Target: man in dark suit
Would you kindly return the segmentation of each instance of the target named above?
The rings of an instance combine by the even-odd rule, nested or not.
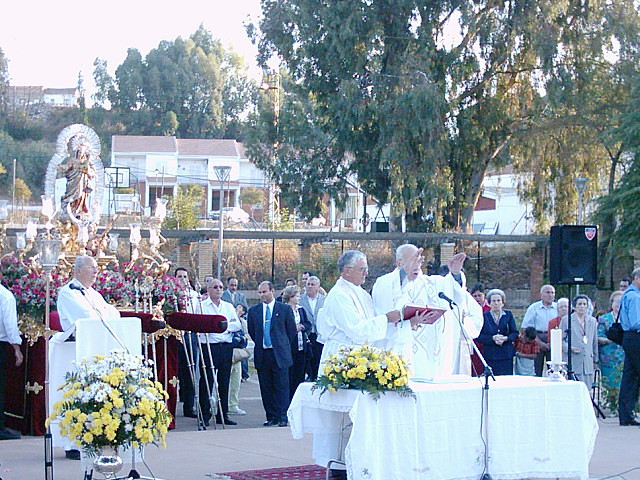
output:
[[[245,295],[238,291],[239,283],[238,278],[234,276],[227,277],[227,289],[223,293],[221,299],[232,304],[236,308],[238,304],[242,304],[245,306],[245,310],[249,308]]]
[[[314,276],[309,276],[305,285],[305,292],[300,297],[300,304],[304,309],[308,319],[312,325],[312,329],[308,334],[313,354],[310,360],[306,372],[309,380],[314,381],[317,377],[320,360],[322,354],[323,344],[318,341],[316,321],[318,312],[323,306],[326,295],[320,294],[320,281],[318,277]]]
[[[287,426],[287,411],[289,404],[289,368],[293,363],[291,352],[291,346],[296,337],[297,331],[293,311],[289,305],[275,301],[273,283],[266,281],[259,285],[258,292],[261,302],[249,309],[247,318],[249,334],[255,343],[254,352],[254,361],[258,374],[260,389],[267,420],[263,426]]]

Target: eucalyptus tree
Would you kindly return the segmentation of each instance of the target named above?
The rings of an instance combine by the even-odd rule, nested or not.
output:
[[[3,114],[3,118],[7,112],[8,102],[9,76],[8,61],[6,57],[2,48],[0,48],[0,114]],[[2,127],[2,121],[0,121],[0,127]]]
[[[143,58],[137,49],[129,48],[126,60],[117,68],[112,87],[101,63],[97,64],[93,75],[99,78],[103,87],[99,92],[101,98],[105,90],[109,92],[109,99],[116,113],[131,126],[131,133],[146,134],[165,134],[171,132],[182,138],[218,138],[224,136],[227,130],[240,135],[243,117],[250,107],[255,87],[248,78],[247,69],[241,57],[226,48],[201,25],[196,32],[187,39],[179,37],[172,41],[163,40]]]
[[[564,117],[576,117],[563,95],[611,51],[613,44],[633,32],[631,28],[620,28],[620,23],[637,26],[635,6],[631,0],[617,2],[568,0],[512,1],[467,1],[367,0],[353,3],[336,0],[262,0],[263,19],[250,29],[258,44],[262,63],[277,55],[294,83],[314,100],[313,122],[331,141],[331,153],[324,161],[356,175],[364,188],[382,202],[390,201],[417,223],[427,209],[435,214],[437,221],[453,227],[468,227],[487,168],[510,164],[515,141],[546,133],[537,145],[548,143],[552,122],[546,122],[552,102],[559,103],[553,110],[553,121],[562,126]],[[273,164],[272,171],[278,171],[296,160],[300,149],[295,140],[290,142],[292,154]],[[524,154],[534,149],[534,142],[520,143],[520,166],[526,171],[528,160]],[[580,145],[579,136],[585,133],[562,129],[568,145]],[[613,71],[603,68],[586,78],[597,79]],[[580,93],[589,94],[585,84]],[[279,146],[288,139],[278,138]],[[546,98],[553,90],[553,100]]]

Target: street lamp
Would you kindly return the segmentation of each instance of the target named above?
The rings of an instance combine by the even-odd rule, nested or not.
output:
[[[61,247],[61,240],[49,236],[41,240],[40,262],[46,275],[45,308],[45,376],[45,387],[44,391],[45,399],[45,412],[49,415],[49,357],[48,353],[49,347],[50,313],[50,305],[51,273],[54,267],[58,264]],[[45,461],[45,480],[53,480],[53,448],[51,427],[47,425],[47,430],[44,437]]]
[[[583,196],[586,185],[589,180],[585,177],[576,177],[573,181],[579,196],[578,203],[578,224],[582,225],[583,221]]]
[[[275,152],[277,147],[279,132],[280,97],[280,76],[278,72],[274,70],[265,69],[263,71],[263,79],[259,89],[268,93],[273,92],[274,98],[274,123],[275,131],[274,142],[272,146],[273,152],[273,157],[272,161],[275,165]],[[270,182],[269,189],[269,215],[272,225],[275,220],[279,203],[276,190],[276,186],[274,182]]]
[[[224,223],[223,216],[224,199],[223,192],[224,183],[228,180],[230,174],[231,168],[230,166],[214,166],[213,169],[216,176],[220,183],[219,210],[219,227],[218,250],[217,273],[217,279],[221,278],[223,243],[223,227]]]

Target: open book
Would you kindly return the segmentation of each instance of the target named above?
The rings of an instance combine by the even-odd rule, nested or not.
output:
[[[445,313],[446,309],[421,305],[408,304],[403,307],[402,312],[404,321],[413,317],[418,313],[428,312],[429,314],[426,324],[433,324]]]

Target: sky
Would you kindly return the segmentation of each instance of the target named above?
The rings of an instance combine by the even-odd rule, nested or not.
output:
[[[79,71],[83,72],[85,89],[89,95],[94,91],[93,76],[93,63],[96,57],[107,60],[108,70],[112,75],[125,58],[128,48],[137,48],[143,57],[163,40],[173,40],[179,36],[187,38],[202,24],[226,46],[232,46],[235,51],[244,56],[252,77],[258,78],[259,71],[255,63],[256,49],[247,37],[243,23],[249,18],[256,21],[260,14],[260,0],[181,0],[170,2],[143,0],[112,0],[108,2],[80,2],[68,0],[36,0],[29,2],[9,2],[0,18],[0,45],[9,61],[10,84],[65,88],[77,86]]]

